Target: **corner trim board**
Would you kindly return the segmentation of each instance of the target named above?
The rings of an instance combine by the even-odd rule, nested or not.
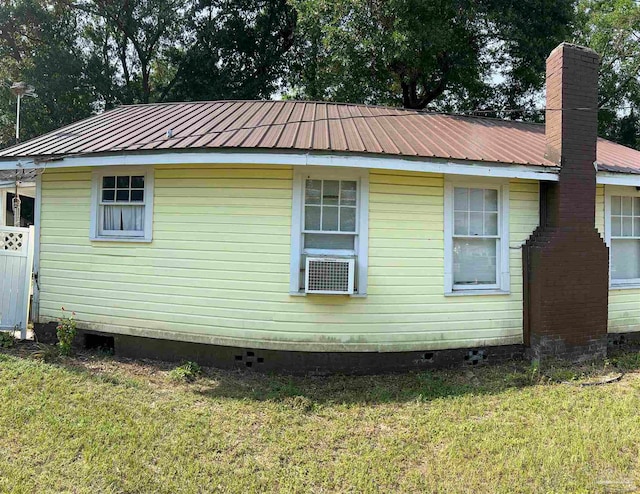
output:
[[[40,295],[39,290],[39,275],[40,259],[41,227],[42,199],[42,176],[39,174],[36,178],[36,193],[34,209],[34,234],[33,243],[34,247],[33,260],[33,318],[35,323],[39,323],[39,299]]]

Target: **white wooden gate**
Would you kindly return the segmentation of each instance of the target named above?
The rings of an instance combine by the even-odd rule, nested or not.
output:
[[[34,231],[33,227],[23,228],[0,226],[0,330],[4,330],[17,328],[21,330],[21,337],[25,338],[28,321],[29,303],[31,291],[31,283],[33,260],[33,245]]]

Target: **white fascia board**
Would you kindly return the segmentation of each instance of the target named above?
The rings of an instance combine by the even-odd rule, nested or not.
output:
[[[612,172],[597,172],[597,184],[611,185],[632,186],[640,187],[640,174],[610,173]]]
[[[36,183],[31,181],[25,182],[20,181],[18,184],[18,188],[23,192],[33,191],[34,196],[35,192]],[[8,189],[12,190],[15,189],[15,182],[0,182],[0,189]]]
[[[75,167],[119,166],[214,164],[246,164],[316,166],[328,166],[439,173],[457,175],[528,179],[550,181],[558,181],[557,168],[536,166],[498,164],[494,163],[435,160],[423,159],[408,159],[389,157],[335,154],[258,152],[169,152],[165,153],[137,153],[102,156],[78,156],[37,163],[30,159],[10,161],[0,161],[0,169],[32,168],[41,169]]]

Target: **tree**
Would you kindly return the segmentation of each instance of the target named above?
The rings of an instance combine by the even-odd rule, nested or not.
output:
[[[200,0],[194,7],[187,29],[193,33],[193,41],[185,50],[173,50],[171,61],[176,68],[174,76],[163,91],[161,99],[180,100],[241,99],[269,98],[276,91],[287,67],[287,54],[293,46],[296,21],[296,13],[286,0]]]
[[[544,60],[551,49],[569,35],[574,12],[571,1],[525,0],[518,2],[503,0],[294,0],[299,16],[297,63],[290,79],[293,95],[318,99],[372,103],[397,104],[416,109],[432,108],[459,109],[487,101],[517,104],[529,97],[543,85]],[[491,77],[499,69],[502,81],[494,82]]]
[[[157,63],[161,65],[164,52],[178,43],[184,21],[184,13],[189,3],[178,0],[128,0],[121,2],[113,2],[109,0],[66,0],[69,7],[87,14],[86,29],[87,38],[102,57],[93,59],[97,66],[101,65],[109,72],[120,75],[124,83],[121,99],[127,103],[149,103],[152,98],[152,72]],[[113,61],[117,61],[117,68],[113,69]]]
[[[39,99],[25,100],[22,116],[22,137],[27,138],[46,132],[97,112],[122,104],[175,100],[238,98],[267,98],[277,91],[288,67],[288,55],[294,42],[296,12],[286,0],[127,0],[120,2],[105,0],[8,0],[0,5],[0,146],[12,143],[15,121],[15,99],[8,90],[12,82],[23,81],[35,86]]]
[[[638,133],[640,125],[640,5],[633,0],[581,0],[578,4],[578,19],[576,39],[579,43],[588,45],[602,56],[599,87],[599,133],[603,136],[633,147],[639,147]]]
[[[7,144],[13,143],[15,120],[15,98],[8,89],[13,81],[25,81],[35,86],[38,97],[25,99],[21,119],[21,137],[25,139],[46,132],[70,122],[90,115],[95,97],[94,89],[86,76],[86,70],[81,47],[77,41],[78,18],[73,13],[51,2],[34,0],[17,0],[3,3],[0,7],[0,112],[0,142]]]

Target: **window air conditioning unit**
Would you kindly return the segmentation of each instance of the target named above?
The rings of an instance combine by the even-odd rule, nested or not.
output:
[[[354,293],[355,258],[347,258],[314,257],[306,257],[305,285],[305,293],[314,294],[345,294],[350,295]]]

